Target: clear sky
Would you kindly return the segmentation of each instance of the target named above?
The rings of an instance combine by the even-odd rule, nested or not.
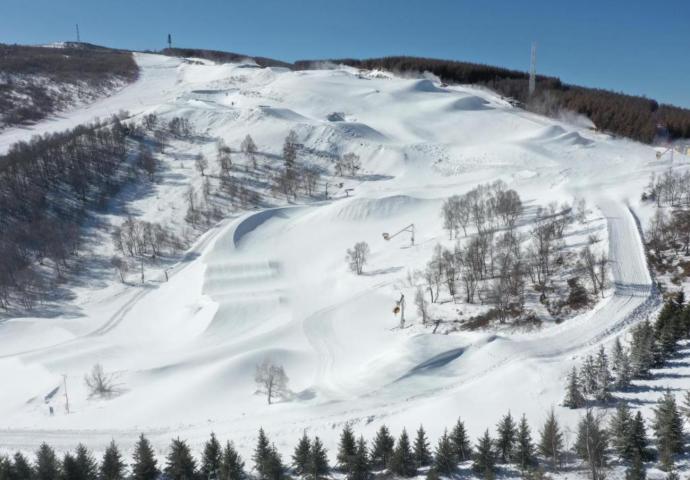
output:
[[[530,47],[533,40],[538,43],[538,72],[559,77],[565,82],[643,95],[690,108],[690,0],[583,0],[470,0],[245,0],[1,0],[0,5],[0,43],[36,44],[75,39],[75,23],[79,23],[82,41],[129,49],[158,49],[164,47],[167,33],[172,33],[174,46],[218,49],[285,60],[376,56],[402,54],[472,61],[528,71]]]

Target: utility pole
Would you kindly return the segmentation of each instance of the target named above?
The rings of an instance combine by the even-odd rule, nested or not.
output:
[[[533,96],[536,86],[536,53],[537,45],[534,41],[531,48],[531,60],[529,76],[529,97]]]
[[[62,375],[63,379],[64,390],[65,402],[65,409],[67,414],[70,414],[69,401],[67,388],[67,384],[66,380],[67,376],[68,375],[64,374]]]
[[[80,43],[80,35],[79,26],[77,22],[76,27],[76,33],[77,43]]]

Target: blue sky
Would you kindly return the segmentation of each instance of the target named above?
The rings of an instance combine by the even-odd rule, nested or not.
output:
[[[629,0],[569,1],[553,0],[457,1],[447,0],[320,0],[197,0],[3,0],[0,4],[0,43],[34,44],[75,39],[74,24],[79,23],[83,41],[129,49],[156,49],[164,47],[166,35],[171,31],[176,46],[218,49],[290,60],[309,58],[368,57],[397,54],[416,55],[472,61],[523,70],[528,70],[530,45],[533,40],[538,42],[538,72],[562,78],[566,82],[642,95],[690,108],[690,0],[653,1]]]

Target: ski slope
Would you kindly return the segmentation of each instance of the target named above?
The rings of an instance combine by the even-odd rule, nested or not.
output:
[[[0,391],[1,449],[33,449],[45,440],[63,450],[85,441],[97,451],[114,438],[128,450],[140,432],[147,433],[161,453],[172,436],[187,438],[197,450],[211,431],[236,441],[245,457],[260,425],[286,454],[304,428],[321,437],[333,453],[342,424],[352,422],[356,431],[369,435],[384,422],[395,432],[423,424],[433,439],[462,415],[474,438],[509,409],[539,425],[547,409],[561,402],[565,373],[581,358],[659,308],[632,210],[640,210],[637,199],[650,174],[671,166],[655,159],[654,149],[518,110],[489,91],[461,86],[441,87],[433,78],[409,79],[344,69],[298,72],[240,64],[216,65],[137,53],[142,78],[112,97],[25,130],[13,129],[0,134],[0,149],[34,134],[60,130],[125,109],[135,116],[154,111],[163,118],[184,115],[206,138],[222,138],[235,149],[249,132],[267,159],[279,156],[286,133],[294,128],[314,164],[329,169],[332,156],[354,151],[362,158],[363,174],[346,180],[330,200],[273,207],[226,219],[200,238],[165,282],[154,281],[143,287],[119,285],[115,277],[103,288],[80,287],[74,303],[79,313],[47,318],[13,318],[0,323],[0,378],[14,387]],[[518,191],[529,210],[548,203],[586,197],[594,217],[569,236],[575,244],[595,232],[607,241],[615,287],[592,310],[561,323],[530,331],[455,332],[436,336],[418,323],[412,304],[414,287],[407,282],[408,272],[425,266],[437,242],[448,242],[439,213],[444,197],[499,178]],[[266,357],[283,364],[290,379],[291,399],[269,406],[254,390],[254,367]],[[161,197],[180,207],[187,186],[201,180],[191,176],[179,185],[162,183],[156,195],[132,202],[142,219],[161,216]],[[119,395],[107,400],[89,399],[82,378],[97,361],[116,376]],[[363,276],[352,275],[344,261],[345,250],[361,239],[370,243],[371,257]],[[402,290],[407,295],[410,327],[400,331],[390,309]],[[401,236],[387,243],[380,233],[395,231],[412,222],[418,231],[415,247]],[[61,389],[48,400],[58,413],[50,417],[43,396],[59,385]],[[63,373],[67,381],[71,413],[64,414]],[[559,409],[559,415],[572,423],[579,413]],[[197,145],[211,159],[214,142]],[[342,113],[343,122],[327,120],[333,112]]]

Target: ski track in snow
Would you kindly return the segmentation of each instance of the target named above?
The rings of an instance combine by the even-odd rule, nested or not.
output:
[[[186,115],[205,136],[223,136],[233,146],[250,132],[269,159],[276,155],[286,132],[292,127],[327,168],[331,152],[356,151],[363,159],[365,175],[344,182],[356,192],[349,198],[336,188],[335,200],[261,210],[223,221],[200,238],[179,264],[169,270],[169,282],[156,277],[144,287],[131,287],[110,300],[83,304],[88,328],[66,340],[35,346],[30,337],[11,353],[0,352],[0,376],[17,381],[13,391],[0,393],[0,416],[8,421],[0,436],[0,450],[32,450],[44,440],[63,450],[84,441],[97,451],[114,438],[129,448],[138,434],[145,431],[161,454],[171,436],[186,437],[197,450],[211,430],[236,441],[246,458],[259,425],[265,426],[279,447],[287,449],[304,428],[321,436],[334,453],[339,426],[350,421],[367,436],[385,420],[394,431],[422,422],[433,439],[461,413],[474,437],[510,408],[538,423],[547,407],[561,402],[563,376],[577,360],[656,311],[661,302],[648,270],[640,231],[626,199],[637,197],[651,170],[666,167],[648,162],[654,151],[511,108],[505,101],[485,91],[459,87],[440,89],[428,80],[361,79],[351,70],[302,72],[222,66],[183,64],[182,60],[139,53],[140,80],[108,98],[25,129],[10,129],[0,133],[0,154],[13,143],[41,133],[61,130],[126,109],[132,114]],[[409,317],[414,322],[413,291],[406,284],[407,269],[422,268],[436,243],[446,239],[438,214],[440,199],[499,177],[518,190],[528,208],[583,194],[605,218],[613,284],[593,310],[534,332],[461,332],[435,336],[417,326],[399,331],[389,309],[403,288],[407,292]],[[253,367],[266,357],[284,363],[294,394],[292,400],[269,406],[253,394]],[[109,400],[88,400],[82,380],[85,371],[99,361],[123,383],[121,394]],[[69,378],[72,414],[48,417],[39,398],[59,385],[64,372]],[[366,238],[373,251],[364,276],[351,275],[343,261],[345,249]],[[395,231],[413,220],[417,228],[417,243],[410,248],[402,236],[385,243],[380,232]],[[347,122],[326,121],[331,112],[344,112]],[[60,390],[49,401],[58,408],[64,392]],[[560,411],[569,420],[577,413]]]

